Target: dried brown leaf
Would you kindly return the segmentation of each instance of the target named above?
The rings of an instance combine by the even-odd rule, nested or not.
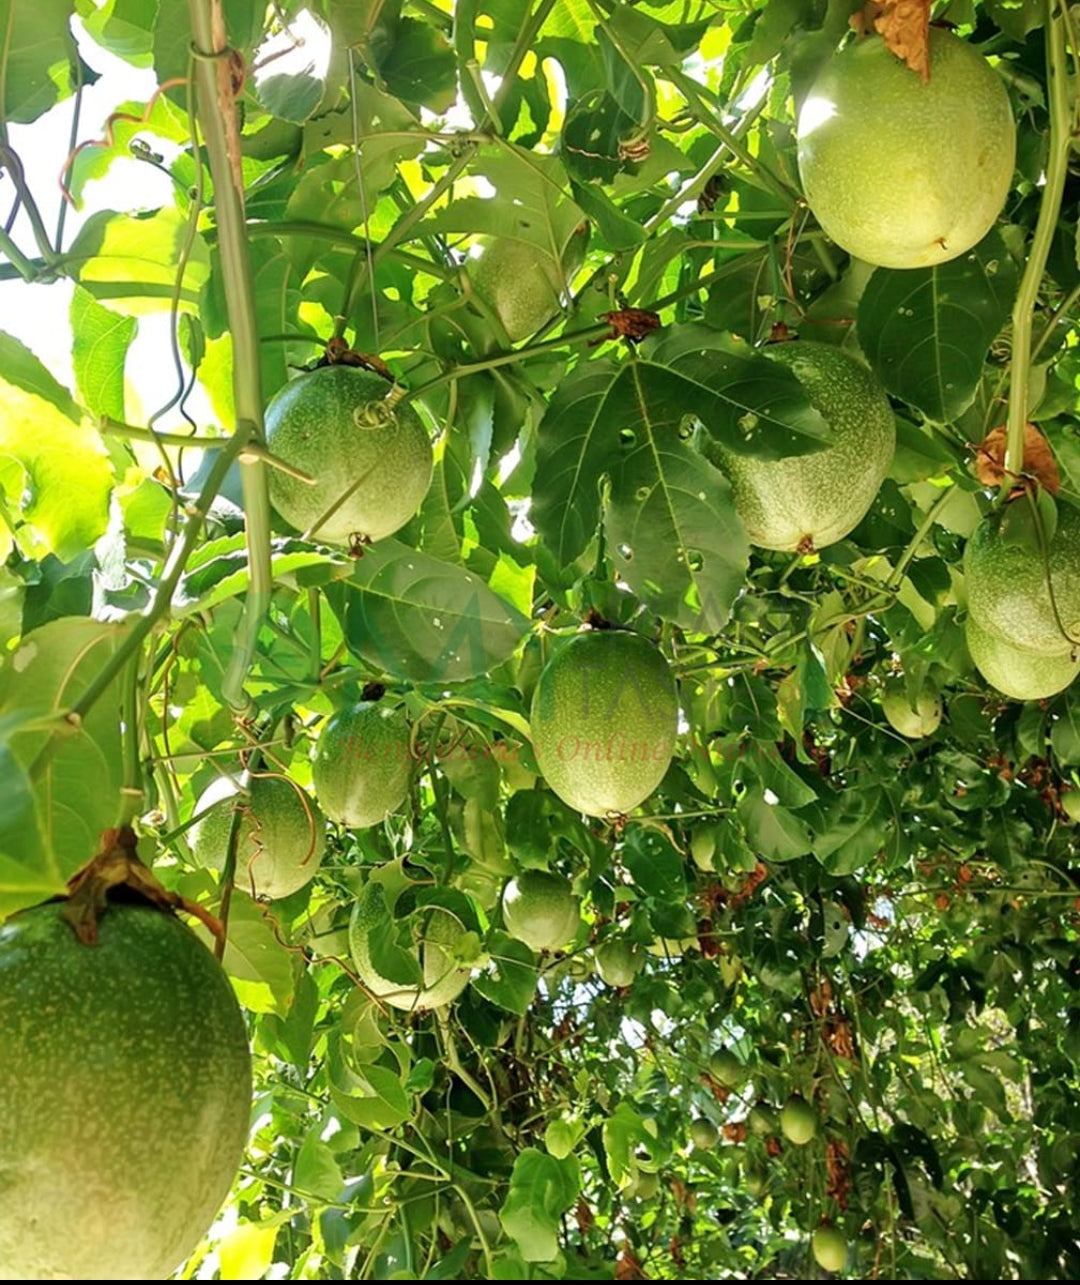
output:
[[[1035,479],[1049,494],[1058,494],[1061,484],[1059,470],[1051,448],[1046,438],[1035,425],[1028,422],[1025,426],[1024,441],[1024,474]],[[1005,480],[1004,460],[1006,445],[1006,428],[1002,426],[993,430],[977,448],[975,460],[975,475],[984,486],[999,487]]]
[[[883,37],[889,49],[925,81],[930,80],[929,49],[928,38],[931,0],[885,0],[881,3],[869,0],[851,20],[851,25],[862,35],[874,29]]]

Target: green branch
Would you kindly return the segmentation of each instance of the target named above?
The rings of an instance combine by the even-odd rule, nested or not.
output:
[[[258,333],[255,313],[253,280],[246,227],[238,125],[230,74],[222,0],[189,0],[199,116],[214,186],[214,202],[227,313],[233,345],[233,389],[237,420],[234,434],[264,446]],[[223,681],[223,695],[232,708],[242,710],[250,704],[242,688],[255,651],[260,626],[269,604],[272,588],[270,549],[270,509],[266,473],[261,459],[248,455],[241,464],[241,471],[250,580],[236,645]]]
[[[1024,466],[1024,431],[1027,418],[1034,310],[1059,216],[1071,146],[1074,111],[1069,89],[1064,25],[1057,0],[1047,0],[1047,63],[1050,133],[1045,182],[1037,221],[1028,258],[1014,304],[1012,316],[1012,356],[1002,497],[1008,494],[1012,480],[1022,474]]]

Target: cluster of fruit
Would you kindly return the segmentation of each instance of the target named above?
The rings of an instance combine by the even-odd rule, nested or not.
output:
[[[804,99],[798,119],[798,163],[806,199],[823,229],[842,249],[877,266],[906,269],[936,265],[965,253],[988,233],[1002,209],[1010,187],[1016,156],[1016,133],[1008,97],[1000,78],[977,50],[943,29],[929,31],[929,78],[925,81],[890,52],[884,40],[876,36],[850,43],[828,63]],[[1080,514],[1062,505],[1054,531],[1026,497],[983,521],[970,538],[964,563],[969,612],[964,630],[970,656],[988,683],[1018,701],[1045,698],[1065,689],[1080,671],[1080,563]],[[913,700],[894,691],[883,705],[893,725],[907,735],[921,735],[941,719],[935,693],[916,693]]]

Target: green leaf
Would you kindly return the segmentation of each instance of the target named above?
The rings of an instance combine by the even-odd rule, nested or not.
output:
[[[3,68],[3,118],[13,123],[30,123],[73,92],[78,55],[70,33],[69,22],[74,10],[73,0],[7,0],[0,9],[0,62]]]
[[[737,806],[737,811],[745,829],[750,845],[768,860],[788,861],[810,853],[813,840],[807,824],[787,808],[768,801],[761,790],[748,790]]]
[[[77,6],[87,31],[97,43],[110,52],[138,67],[150,66],[154,24],[158,7],[157,0],[107,0],[98,8],[84,0],[77,0]]]
[[[567,566],[583,551],[594,532],[601,503],[597,480],[606,474],[611,486],[606,518],[609,549],[620,575],[653,611],[678,624],[708,631],[720,630],[743,583],[749,548],[726,478],[687,442],[685,387],[678,374],[644,361],[617,367],[606,364],[589,365],[559,386],[542,421],[531,517],[551,551]]]
[[[453,49],[442,33],[429,23],[405,17],[399,21],[393,29],[388,48],[383,41],[372,42],[379,70],[388,91],[403,102],[420,105],[436,113],[446,112],[455,102],[457,86],[457,70]]]
[[[522,241],[535,246],[561,261],[584,219],[583,211],[569,198],[566,173],[558,158],[530,153],[521,148],[505,145],[497,151],[480,153],[469,170],[495,188],[501,199],[466,197],[455,200],[422,225],[426,229],[447,232],[463,232]]]
[[[442,562],[390,538],[376,542],[355,564],[347,584],[330,586],[326,594],[341,622],[351,649],[389,675],[418,682],[458,681],[484,673],[511,655],[528,627],[527,618],[495,594],[474,574],[457,565]]]
[[[558,1254],[561,1218],[578,1197],[581,1189],[581,1173],[577,1162],[572,1156],[560,1160],[529,1146],[517,1156],[511,1176],[509,1190],[499,1214],[503,1228],[516,1243],[525,1262],[549,1262]]]
[[[118,822],[123,782],[118,684],[115,680],[75,726],[62,719],[122,643],[129,629],[84,618],[64,617],[27,634],[16,649],[0,662],[0,726],[9,726],[5,749],[18,770],[13,773],[6,809],[30,822],[26,791],[28,782],[39,824],[28,829],[26,847],[12,839],[8,823],[0,833],[6,837],[5,854],[26,871],[25,887],[49,887],[53,892],[98,852],[101,832]],[[2,882],[18,898],[13,871]],[[35,828],[40,835],[40,844],[34,841]]]
[[[245,893],[234,893],[230,903],[227,944],[223,963],[246,1007],[255,1012],[285,1014],[293,998],[295,978],[292,956],[276,930],[273,921],[265,911]]]
[[[571,188],[575,201],[596,226],[602,238],[616,251],[632,249],[646,241],[646,234],[641,224],[623,213],[610,199],[599,184],[578,182],[571,180]]]
[[[471,988],[501,1008],[522,1016],[528,1011],[534,997],[539,976],[534,953],[524,943],[495,928],[489,933],[485,948],[490,958],[487,970],[473,977]]]
[[[0,335],[0,454],[21,463],[29,479],[28,498],[22,515],[29,528],[20,539],[27,552],[39,557],[50,551],[66,561],[87,549],[106,529],[112,476],[109,462],[98,432],[79,420],[78,412],[67,393],[24,346],[7,335]]]
[[[205,543],[190,557],[173,601],[174,612],[180,616],[206,610],[247,591],[249,584],[249,571],[246,541],[243,533]],[[318,586],[347,577],[353,566],[342,554],[314,547],[298,539],[280,536],[271,541],[271,564],[275,580],[303,588]]]
[[[97,299],[119,313],[134,316],[170,308],[175,294],[179,308],[197,310],[201,292],[209,276],[209,249],[199,233],[189,238],[188,219],[172,206],[148,215],[132,215],[103,211],[91,216],[83,225],[67,253],[76,279]]]
[[[122,317],[94,300],[93,296],[80,286],[75,286],[71,306],[71,328],[74,339],[72,356],[76,381],[84,406],[94,415],[106,416],[123,421],[125,416],[124,370],[127,353],[137,328],[137,321],[132,317]]]
[[[397,1074],[380,1065],[366,1063],[356,1069],[354,1077],[358,1091],[347,1094],[336,1092],[332,1095],[338,1107],[347,1118],[366,1128],[383,1130],[396,1128],[411,1116],[410,1100]]]
[[[865,289],[858,308],[858,334],[864,353],[889,392],[916,407],[933,420],[946,423],[960,414],[974,400],[988,348],[1009,316],[1020,274],[998,233],[993,231],[969,253],[931,268],[906,270],[877,269]]]
[[[35,904],[63,891],[64,881],[47,845],[39,821],[32,784],[23,766],[16,757],[0,726],[0,778],[5,783],[0,795],[0,919],[16,910]]]
[[[218,1249],[220,1263],[221,1280],[231,1280],[252,1281],[261,1279],[272,1263],[278,1230],[282,1222],[288,1218],[288,1212],[274,1216],[266,1221],[244,1223],[232,1230],[222,1241]]]
[[[686,895],[686,883],[683,858],[662,832],[650,828],[636,827],[628,834],[623,853],[623,860],[636,888],[646,897],[662,902],[681,903]]]
[[[294,1162],[293,1182],[302,1193],[309,1193],[318,1200],[329,1202],[337,1200],[344,1186],[342,1173],[329,1146],[320,1139],[318,1131],[314,1130],[307,1133]]]

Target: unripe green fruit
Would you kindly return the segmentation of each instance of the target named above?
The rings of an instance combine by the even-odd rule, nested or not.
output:
[[[640,953],[631,943],[622,939],[617,939],[604,942],[596,948],[595,954],[597,971],[604,982],[611,986],[621,988],[631,985],[644,962]]]
[[[750,1110],[747,1121],[750,1132],[759,1136],[767,1136],[774,1133],[778,1126],[778,1116],[774,1108],[768,1104],[758,1103]]]
[[[248,802],[238,801],[239,785],[231,778],[221,778],[205,790],[196,803],[195,814],[210,809],[188,834],[197,864],[220,871],[224,865],[234,810],[242,809],[236,843],[235,885],[244,891],[272,899],[291,895],[312,880],[325,855],[325,821],[317,804],[293,782],[279,776],[258,775],[251,780]]]
[[[468,983],[473,969],[454,956],[470,929],[461,917],[439,903],[418,908],[407,921],[407,942],[401,945],[406,928],[393,920],[393,907],[388,904],[382,886],[370,881],[361,891],[351,916],[349,930],[350,949],[359,979],[375,997],[406,1011],[439,1008],[454,1001]],[[399,929],[388,944],[388,926]],[[388,955],[392,963],[386,972],[380,971]]]
[[[335,712],[323,727],[316,744],[312,770],[312,780],[320,805],[331,820],[350,827],[365,827],[379,823],[400,806],[407,795],[412,764],[409,727],[403,711],[383,702],[363,701]]]
[[[919,739],[931,735],[941,723],[943,707],[940,697],[932,690],[925,689],[917,696],[914,709],[909,700],[903,679],[889,680],[881,697],[881,706],[887,720],[893,729],[909,739]]]
[[[690,1129],[691,1141],[696,1148],[702,1150],[713,1150],[719,1142],[719,1132],[714,1122],[705,1117],[698,1117],[691,1122]]]
[[[798,165],[807,202],[827,234],[852,255],[885,268],[916,268],[944,262],[967,251],[987,234],[1004,206],[1015,164],[1016,134],[1010,103],[1001,79],[977,49],[943,29],[929,30],[929,81],[900,61],[877,34],[852,42],[827,63],[804,98],[798,118]]]
[[[816,1137],[819,1124],[818,1114],[811,1105],[801,1095],[792,1095],[780,1111],[780,1128],[785,1138],[795,1145],[806,1145]]]
[[[144,904],[109,903],[99,919],[97,944],[85,946],[62,915],[64,902],[51,902],[14,915],[0,929],[0,1278],[7,1280],[160,1280],[168,1278],[206,1234],[233,1181],[247,1140],[251,1105],[251,1064],[245,1025],[231,985],[210,951],[177,917]]]
[[[1080,514],[1071,505],[1059,503],[1056,529],[1044,556],[1039,549],[1039,532],[1028,522],[1029,512],[1009,504],[1004,513],[985,518],[971,535],[965,551],[964,568],[970,618],[987,633],[1012,647],[1053,657],[1068,657],[1080,635]],[[1014,527],[1021,538],[1013,538]]]
[[[729,1049],[722,1048],[712,1054],[709,1063],[709,1071],[712,1078],[725,1087],[732,1088],[738,1086],[746,1077],[746,1068],[742,1061]]]
[[[677,733],[678,703],[674,680],[664,655],[639,634],[603,629],[580,633],[559,648],[543,670],[531,704],[531,732],[536,759],[548,784],[569,806],[594,817],[628,814],[657,788],[671,762]]]
[[[579,900],[574,894],[570,882],[559,875],[530,869],[508,883],[503,893],[502,908],[507,931],[535,951],[553,951],[563,948],[575,936],[580,921]]]
[[[489,241],[478,256],[467,261],[467,271],[474,290],[497,315],[512,342],[517,342],[532,334],[556,316],[561,309],[561,296],[566,284],[561,267],[553,257],[534,244],[510,238],[500,238]]]
[[[1070,654],[1051,656],[1019,647],[989,633],[969,614],[965,623],[965,638],[971,659],[987,682],[1007,697],[1021,701],[1043,699],[1056,694],[1069,686],[1080,672],[1080,656],[1074,661]]]
[[[288,383],[273,397],[266,410],[267,445],[274,455],[314,479],[314,486],[275,468],[269,470],[270,499],[278,513],[295,528],[322,543],[349,545],[361,539],[376,541],[394,533],[415,514],[428,490],[433,468],[433,452],[427,432],[411,404],[391,406],[387,399],[389,384],[378,375],[350,366],[327,366],[307,373]]]
[[[813,1232],[811,1243],[813,1255],[818,1265],[827,1271],[837,1273],[843,1270],[846,1265],[848,1250],[847,1242],[842,1233],[830,1224],[824,1223]]]
[[[765,355],[792,370],[804,388],[812,405],[826,418],[833,433],[833,442],[814,453],[771,460],[742,455],[714,442],[705,447],[707,456],[728,476],[733,489],[737,511],[753,544],[769,549],[806,552],[831,545],[846,536],[867,513],[890,467],[895,447],[895,420],[884,390],[864,364],[840,349],[816,342],[800,341],[773,345],[763,350]]]

